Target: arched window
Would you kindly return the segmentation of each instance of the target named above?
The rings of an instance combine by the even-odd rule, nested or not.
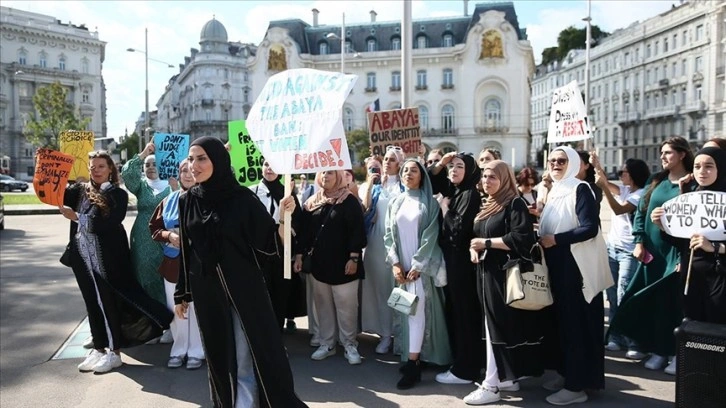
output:
[[[26,65],[27,63],[27,53],[24,49],[20,49],[18,52],[18,63],[21,65]]]
[[[395,36],[391,38],[391,50],[400,50],[401,48],[401,41],[400,37],[396,36]]]
[[[452,47],[454,46],[453,35],[449,33],[447,33],[443,35],[442,42],[443,47]]]
[[[47,68],[47,55],[45,52],[41,52],[39,55],[39,66],[42,68]]]
[[[367,50],[368,52],[372,52],[377,51],[377,42],[375,38],[369,38],[366,43],[367,45]]]
[[[444,133],[454,133],[455,125],[455,111],[453,105],[447,104],[442,107],[441,116],[442,128]]]
[[[485,104],[484,112],[485,122],[485,127],[495,129],[500,128],[501,124],[501,103],[496,99],[489,99]]]
[[[322,55],[327,55],[329,52],[328,43],[326,42],[323,42],[319,43],[319,54]]]
[[[84,89],[82,92],[82,103],[90,103],[90,93],[88,89]]]
[[[426,35],[424,34],[420,34],[420,35],[416,37],[416,48],[423,49],[427,48],[428,44],[428,39]]]
[[[420,127],[422,131],[429,129],[429,112],[427,107],[423,105],[419,105],[418,108],[419,117],[419,121]]]
[[[348,131],[352,131],[354,127],[353,128],[354,118],[354,113],[352,109],[347,107],[344,110],[344,121],[345,130]]]

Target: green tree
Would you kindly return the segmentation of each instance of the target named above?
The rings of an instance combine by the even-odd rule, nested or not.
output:
[[[74,105],[67,100],[68,90],[57,81],[50,85],[39,88],[33,98],[36,113],[28,122],[25,129],[25,135],[28,141],[38,147],[45,147],[58,150],[59,146],[59,137],[62,131],[71,130],[85,130],[91,118],[80,118]]]
[[[562,60],[568,53],[571,49],[584,49],[586,42],[586,27],[580,28],[573,26],[569,26],[558,34],[557,47],[553,47],[545,48],[542,52],[542,63],[547,64],[556,60]],[[604,38],[610,35],[608,32],[603,31],[596,25],[591,25],[591,36],[594,43],[590,45],[595,45]]]
[[[127,159],[132,158],[135,154],[139,153],[139,138],[138,133],[134,132],[126,138],[123,142],[119,143],[116,150],[121,151],[126,150],[126,154]]]
[[[364,159],[370,156],[370,141],[369,134],[367,129],[358,129],[347,132],[346,136],[348,147],[350,153],[353,166],[362,165]]]

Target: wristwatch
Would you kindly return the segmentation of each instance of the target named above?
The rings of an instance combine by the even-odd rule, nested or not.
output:
[[[348,259],[354,262],[354,263],[358,263],[359,261],[359,257],[351,257]]]
[[[491,239],[486,239],[485,242],[485,249],[491,249],[492,243]]]

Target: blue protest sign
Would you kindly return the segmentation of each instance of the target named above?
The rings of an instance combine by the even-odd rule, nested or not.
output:
[[[165,180],[171,177],[178,178],[178,170],[179,164],[183,159],[187,157],[189,149],[189,135],[181,134],[155,133],[154,138],[156,164],[158,173],[160,179]]]

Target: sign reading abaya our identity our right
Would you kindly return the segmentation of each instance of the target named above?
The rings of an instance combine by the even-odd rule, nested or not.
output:
[[[309,69],[294,69],[281,72],[269,78],[247,117],[246,126],[250,136],[277,174],[290,174],[311,173],[329,170],[341,170],[351,168],[351,161],[342,124],[341,112],[344,101],[357,80],[357,76]]]

